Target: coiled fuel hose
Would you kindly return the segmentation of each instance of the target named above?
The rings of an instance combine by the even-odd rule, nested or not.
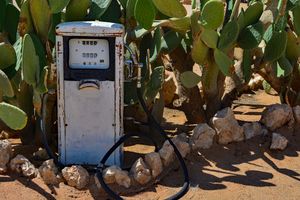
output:
[[[138,68],[137,81],[137,94],[139,102],[142,107],[148,118],[148,121],[170,144],[173,148],[176,156],[183,171],[184,177],[184,183],[180,191],[174,195],[166,199],[169,200],[174,200],[179,199],[185,195],[188,192],[189,188],[189,177],[187,167],[184,160],[175,144],[173,142],[168,136],[164,130],[156,120],[148,109],[143,97],[142,93],[141,84],[141,71],[142,67],[143,66],[138,63],[136,58],[133,53],[129,47],[125,45],[126,49],[127,48],[131,55],[133,59],[134,66]],[[98,167],[97,174],[97,178],[98,178],[101,185],[107,194],[111,197],[117,200],[122,200],[122,198],[109,188],[109,187],[105,182],[103,178],[103,172],[105,168],[105,164],[110,155],[127,139],[131,136],[123,135],[119,140],[106,154],[102,159]]]

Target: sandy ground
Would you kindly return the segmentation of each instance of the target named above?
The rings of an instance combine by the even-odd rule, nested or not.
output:
[[[298,155],[300,151],[300,132],[299,127],[294,130],[283,128],[277,131],[289,139],[289,147],[283,152],[269,150],[271,136],[253,138],[245,142],[236,143],[224,146],[215,144],[211,149],[200,151],[188,156],[186,160],[188,167],[191,180],[191,189],[183,199],[228,199],[232,200],[237,199],[248,199],[263,200],[267,199],[278,200],[284,199],[291,200],[296,200],[300,199],[300,160]],[[9,174],[0,176],[0,199],[29,199],[33,200],[42,199],[109,199],[106,195],[95,187],[93,178],[91,178],[89,189],[79,191],[62,183],[58,186],[46,186],[41,179],[37,179],[30,180],[15,174]],[[257,95],[245,95],[234,104],[236,117],[242,122],[259,120],[261,112],[265,105],[279,102],[278,97],[267,95],[259,91]],[[124,197],[127,199],[163,199],[175,193],[180,189],[183,179],[180,169],[174,169],[156,185],[141,193]],[[188,132],[194,127],[184,125],[186,120],[182,113],[178,111],[170,109],[165,109],[164,117],[165,119],[164,126],[172,133]],[[146,145],[136,144],[131,144],[126,149],[132,160],[142,153],[150,152],[152,148]],[[18,140],[13,140],[15,153],[24,152],[29,155],[33,150],[29,147],[18,145]]]

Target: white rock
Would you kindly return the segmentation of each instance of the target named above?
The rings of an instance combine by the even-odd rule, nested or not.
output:
[[[62,170],[62,174],[64,178],[70,186],[75,187],[78,189],[82,189],[86,187],[89,182],[89,174],[86,169],[81,166],[75,165],[74,165],[70,167],[66,167]]]
[[[11,143],[7,140],[0,140],[0,174],[3,173],[5,173],[7,170],[7,164],[9,163],[10,159],[12,156],[12,150]]]
[[[191,148],[189,143],[188,142],[188,138],[186,134],[184,133],[181,134],[173,138],[172,139],[173,142],[179,151],[182,157],[184,158],[191,152]]]
[[[152,175],[155,179],[163,170],[163,166],[162,161],[160,157],[159,153],[155,152],[152,152],[145,155],[145,161],[147,165],[148,165],[151,170]]]
[[[123,170],[119,171],[118,171],[115,176],[116,182],[118,185],[123,186],[126,188],[129,188],[131,185],[131,178],[129,176],[127,171]]]
[[[299,125],[300,123],[300,106],[298,105],[294,107],[293,108],[293,112],[295,120]]]
[[[167,141],[165,141],[162,147],[159,151],[160,156],[164,166],[168,166],[174,159],[175,153],[174,155],[174,150],[170,143]]]
[[[218,111],[212,119],[212,123],[214,127],[216,130],[218,137],[218,143],[221,144],[227,144],[231,142],[235,142],[242,141],[244,140],[244,136],[243,129],[238,123],[234,116],[233,111],[228,107],[229,108],[225,108],[222,110]]]
[[[129,176],[127,171],[122,170],[120,167],[116,166],[111,166],[107,168],[103,171],[103,178],[106,184],[112,184],[116,183],[121,186],[125,186],[123,187],[128,188],[131,186],[131,180]]]
[[[151,179],[152,178],[151,175],[150,169],[146,165],[142,158],[140,158],[136,160],[136,161],[133,165],[130,171],[131,171],[132,174],[134,179],[140,184],[143,185],[149,182]]]
[[[209,126],[209,125],[205,123],[200,123],[202,124],[198,124],[193,130],[193,132],[191,138],[191,145],[193,150],[200,149],[208,149],[212,146],[214,137],[216,133],[216,131]]]
[[[273,131],[287,124],[290,126],[292,126],[293,125],[295,120],[294,120],[292,108],[289,105],[285,104],[276,104],[269,106],[263,111],[262,116],[260,121],[270,130]]]
[[[115,177],[118,172],[119,174],[119,171],[123,171],[117,166],[111,166],[107,168],[103,171],[103,178],[105,182],[105,183],[110,184],[112,184],[116,182],[116,178]]]
[[[41,177],[45,183],[46,184],[52,185],[56,185],[59,184],[60,180],[60,178],[58,174],[58,169],[55,165],[53,159],[49,159],[51,160],[44,161],[42,165],[39,168],[39,172]]]
[[[12,171],[15,171],[19,173],[22,173],[24,176],[32,178],[36,177],[38,175],[38,171],[35,167],[27,158],[22,155],[18,154],[20,155],[18,155],[10,161],[10,167]]]
[[[245,139],[250,139],[256,136],[264,134],[264,130],[259,122],[250,122],[252,123],[247,123],[243,124]]]
[[[277,133],[273,133],[272,136],[272,143],[270,147],[270,149],[277,150],[283,150],[287,147],[288,141],[285,137]]]

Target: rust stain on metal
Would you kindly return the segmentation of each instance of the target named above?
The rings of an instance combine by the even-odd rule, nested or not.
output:
[[[61,49],[60,50],[61,45],[61,42],[58,42],[57,45],[57,52],[61,53],[61,50],[60,52]]]
[[[123,57],[123,45],[121,44],[116,44],[116,46],[117,52],[116,52],[118,56],[119,60],[119,65],[121,65]]]

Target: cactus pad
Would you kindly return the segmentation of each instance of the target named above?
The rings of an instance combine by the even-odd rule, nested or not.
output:
[[[161,52],[169,53],[173,51],[177,46],[181,44],[182,39],[183,39],[181,35],[175,32],[171,31],[170,31],[164,35],[161,39]]]
[[[147,84],[145,94],[146,99],[154,99],[158,93],[160,89],[161,89],[164,82],[164,68],[163,66],[159,66],[154,68],[151,75],[150,74],[150,79],[148,83]]]
[[[250,25],[243,29],[240,34],[238,39],[238,43],[241,48],[246,49],[251,49],[257,47],[260,43],[263,37],[264,31],[263,24],[260,22],[257,23],[253,25]]]
[[[51,18],[51,13],[50,8],[48,4],[47,0],[30,0],[30,11],[35,29],[37,33],[42,39],[44,41],[48,40],[47,39],[50,26]]]
[[[78,6],[78,1],[76,0],[71,0],[66,8],[66,12],[65,17],[66,21],[79,21],[84,20],[87,14],[88,8],[90,7],[91,3],[91,1],[89,0],[81,0],[80,2],[80,6]],[[93,12],[91,8],[91,13]]]
[[[287,44],[286,53],[286,57],[291,60],[297,60],[300,56],[300,37],[297,37],[295,33],[290,30],[287,33]]]
[[[39,58],[36,54],[34,44],[30,35],[28,34],[27,33],[24,37],[23,43],[22,46],[22,68],[24,80],[29,84],[34,86],[38,83],[37,78],[38,78],[37,75],[40,69],[39,64]]]
[[[155,31],[153,37],[153,41],[150,48],[150,53],[151,57],[150,58],[150,62],[154,62],[159,54],[161,49],[161,35],[162,37],[161,29],[158,27]]]
[[[25,112],[18,108],[12,105],[8,104],[4,102],[1,102],[0,105],[0,118],[6,125],[12,129],[16,130],[20,130],[24,128],[26,126],[27,122],[27,116]]]
[[[14,49],[12,45],[3,43],[0,43],[0,53],[1,57],[0,62],[0,69],[4,69],[16,63],[16,54]]]
[[[202,41],[200,37],[201,36],[199,36],[195,38],[193,42],[193,47],[191,51],[191,55],[194,61],[199,64],[201,65],[205,65],[208,57],[209,49]]]
[[[191,21],[190,17],[185,17],[181,18],[171,18],[167,20],[162,20],[162,21],[158,23],[154,23],[155,26],[159,25],[161,26],[168,27],[180,33],[184,34],[190,29]]]
[[[44,68],[41,73],[40,76],[39,80],[40,80],[36,88],[36,91],[41,94],[43,94],[47,92],[48,90],[47,85],[48,71],[47,67],[44,67]]]
[[[202,25],[206,28],[211,29],[216,29],[223,24],[224,16],[225,15],[224,10],[225,4],[220,0],[210,0],[212,1],[208,1],[204,6],[202,11],[200,20]]]
[[[210,48],[214,48],[213,49],[217,47],[217,45],[219,37],[218,33],[214,30],[208,29],[204,29],[200,36],[202,41]]]
[[[0,94],[4,96],[11,97],[15,96],[14,95],[14,92],[11,84],[9,79],[5,73],[1,70],[0,71]],[[1,96],[0,98],[1,100]]]
[[[218,49],[215,49],[214,52],[214,57],[215,61],[218,66],[220,70],[225,76],[229,76],[230,75],[230,71],[233,64],[233,62],[225,53]]]
[[[151,0],[137,0],[134,11],[134,15],[136,20],[138,21],[139,25],[146,29],[150,29],[155,18],[156,12],[155,8]]]
[[[250,5],[246,10],[244,14],[244,27],[248,26],[252,24],[256,24],[260,18],[263,12],[263,6],[264,6],[262,2],[260,1],[255,1],[254,3],[250,4]]]
[[[180,76],[180,79],[182,83],[184,86],[184,87],[188,88],[192,88],[196,86],[197,86],[197,84],[201,81],[201,77],[192,71],[185,71],[187,72],[183,72]]]
[[[244,50],[243,53],[242,68],[243,76],[245,80],[245,82],[249,82],[251,78],[251,69],[252,59],[250,50]]]
[[[226,24],[222,30],[219,41],[218,46],[219,49],[224,50],[228,48],[233,45],[236,41],[238,37],[239,31],[239,26],[236,20],[227,23]]]
[[[284,53],[286,49],[287,41],[287,33],[284,31],[280,31],[282,32],[273,32],[272,36],[270,40],[267,44],[265,48],[264,57],[265,60],[268,61],[272,62],[280,58]]]
[[[92,2],[90,6],[90,10],[89,12],[88,19],[93,20],[97,19],[98,20],[99,20],[101,16],[105,13],[113,2],[112,0],[92,0]],[[87,3],[89,3],[88,1],[84,1],[88,7],[85,7],[85,13],[88,8],[89,7]],[[134,12],[134,8],[136,0],[135,1],[133,5],[133,9],[131,11],[133,16]],[[116,2],[115,0],[114,2]],[[83,10],[82,12],[84,12]],[[116,12],[115,10],[114,12]]]
[[[170,17],[175,17],[179,18],[183,17],[187,15],[187,12],[185,8],[180,2],[179,0],[152,0],[155,6],[159,11],[165,15],[169,16]]]

